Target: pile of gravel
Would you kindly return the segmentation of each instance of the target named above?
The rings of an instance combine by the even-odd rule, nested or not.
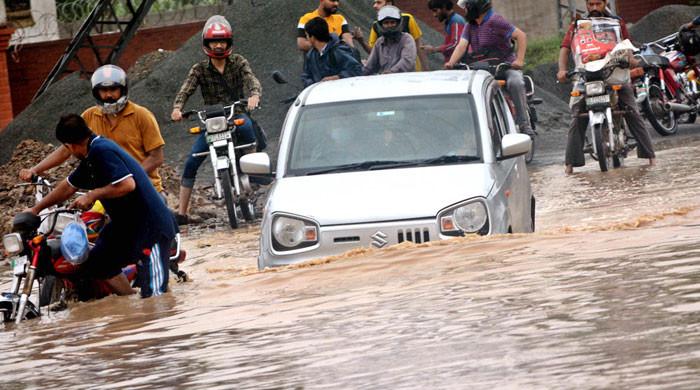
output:
[[[635,42],[642,43],[653,41],[678,31],[681,25],[687,23],[700,14],[700,6],[674,5],[669,5],[660,8],[652,12],[641,19],[629,29],[631,36]]]
[[[235,51],[246,57],[263,85],[262,108],[252,115],[263,125],[272,141],[267,151],[275,156],[277,140],[288,106],[279,102],[297,92],[292,85],[276,85],[270,76],[273,70],[280,70],[287,75],[289,80],[296,82],[302,68],[302,56],[296,48],[296,28],[299,16],[313,9],[316,4],[307,0],[279,0],[264,2],[252,2],[238,0],[223,13],[233,25]],[[200,34],[196,34],[177,51],[168,55],[155,56],[158,61],[149,74],[139,74],[130,87],[130,99],[150,109],[156,116],[166,142],[166,161],[180,166],[191,146],[194,138],[186,131],[193,123],[171,123],[169,117],[175,95],[192,64],[205,58],[201,48]],[[55,84],[40,98],[20,114],[0,135],[0,163],[5,163],[20,140],[31,138],[44,142],[54,142],[54,128],[60,115],[71,112],[79,113],[94,103],[88,81],[79,79],[76,75],[71,75]],[[350,26],[359,26],[366,30],[376,15],[367,0],[344,0],[340,10],[348,19]],[[427,43],[438,44],[443,40],[441,34],[421,23]],[[203,104],[200,93],[196,92],[187,103],[186,109],[201,108]],[[440,66],[439,58],[435,57],[434,69]]]

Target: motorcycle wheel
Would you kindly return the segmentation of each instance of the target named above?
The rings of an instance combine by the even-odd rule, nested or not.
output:
[[[254,221],[255,217],[255,212],[253,204],[250,200],[241,200],[240,205],[241,211],[243,216],[246,221],[250,222]]]
[[[48,275],[44,277],[39,296],[39,306],[41,307],[48,306],[54,303],[61,301],[61,296],[65,288],[63,282],[59,279],[52,275]]]
[[[605,124],[601,124],[599,125],[595,125],[592,130],[593,131],[594,145],[595,151],[601,172],[605,172],[608,171],[608,167],[612,165],[608,146],[606,141],[607,137],[607,129]]]
[[[236,213],[236,206],[234,201],[233,190],[230,171],[229,169],[223,169],[219,171],[219,176],[222,183],[222,187],[224,195],[226,208],[230,227],[234,229],[238,228],[238,219]]]
[[[662,136],[668,136],[677,133],[678,129],[678,122],[675,114],[671,111],[666,111],[663,107],[664,102],[670,99],[668,96],[664,97],[664,93],[659,86],[655,84],[651,84],[649,87],[647,99],[642,103],[642,109],[647,119],[654,129]]]

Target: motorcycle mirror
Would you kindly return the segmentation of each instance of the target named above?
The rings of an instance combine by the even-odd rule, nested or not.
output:
[[[284,77],[280,71],[273,71],[272,76],[272,77],[276,83],[281,84],[287,84],[288,82],[285,77]]]

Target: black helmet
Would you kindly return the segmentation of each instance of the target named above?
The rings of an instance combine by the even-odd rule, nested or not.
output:
[[[700,54],[700,36],[697,31],[693,30],[681,29],[678,33],[678,41],[682,52],[687,56],[694,56]]]
[[[466,10],[465,17],[468,22],[473,22],[480,16],[486,12],[491,9],[492,5],[490,0],[459,0],[458,5]]]

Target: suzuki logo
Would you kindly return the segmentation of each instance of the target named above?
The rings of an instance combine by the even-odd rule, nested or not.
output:
[[[388,244],[388,241],[386,240],[387,236],[386,234],[380,231],[378,231],[370,237],[372,240],[371,245],[377,248],[382,248]]]

